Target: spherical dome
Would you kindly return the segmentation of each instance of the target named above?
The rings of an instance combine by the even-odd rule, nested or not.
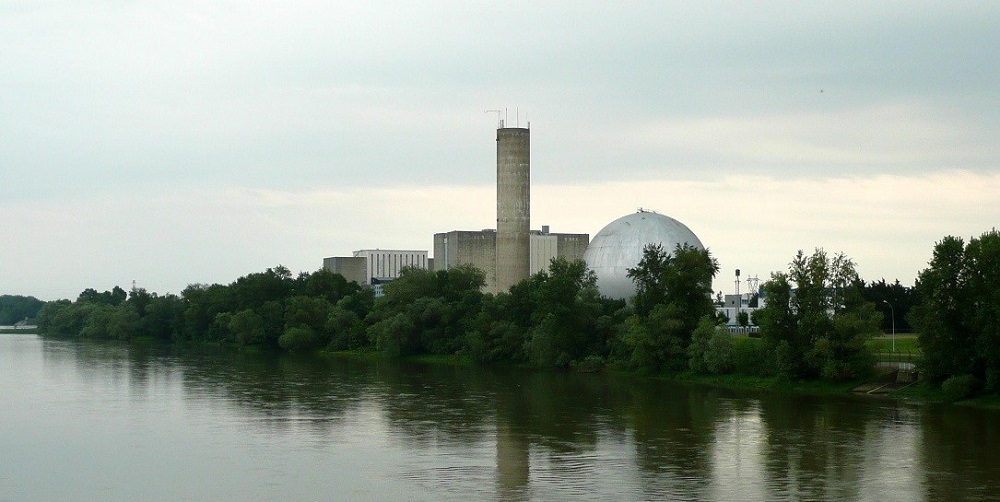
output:
[[[659,244],[668,252],[672,252],[678,244],[687,244],[698,249],[705,249],[700,240],[687,226],[673,218],[640,209],[637,213],[626,215],[610,223],[597,233],[586,249],[584,259],[588,266],[596,275],[598,289],[603,296],[618,299],[627,299],[635,294],[635,285],[627,275],[629,268],[635,268],[641,259],[644,247],[649,244]]]

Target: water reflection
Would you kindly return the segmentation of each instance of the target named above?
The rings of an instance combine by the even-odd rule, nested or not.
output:
[[[70,383],[58,404],[152,423],[138,432],[184,427],[217,450],[202,454],[206,462],[243,455],[272,465],[270,469],[250,466],[263,479],[252,494],[283,492],[291,472],[307,471],[315,478],[292,476],[307,498],[321,498],[331,480],[323,472],[336,472],[338,488],[390,499],[490,498],[504,500],[596,499],[755,500],[998,500],[997,413],[954,408],[916,407],[892,401],[750,394],[682,386],[660,381],[623,377],[380,362],[348,358],[245,353],[219,348],[42,340],[40,378]],[[182,414],[181,424],[158,422]],[[380,480],[378,491],[367,486],[372,477]],[[196,466],[197,471],[225,468]]]
[[[962,410],[960,414],[938,407],[924,407],[920,414],[920,455],[921,469],[925,474],[927,500],[1000,500],[1000,466],[997,459],[997,447],[1000,443],[1000,431],[996,428],[1000,424],[996,413],[982,410]]]

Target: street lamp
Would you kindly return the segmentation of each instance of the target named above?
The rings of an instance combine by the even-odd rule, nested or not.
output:
[[[891,315],[892,337],[892,352],[895,353],[895,338],[894,313],[894,309],[892,304],[885,300],[880,303],[884,303],[890,307]]]

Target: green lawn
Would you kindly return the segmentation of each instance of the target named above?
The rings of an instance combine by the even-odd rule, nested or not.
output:
[[[908,333],[906,334],[896,334],[895,339],[895,351],[893,351],[893,337],[890,335],[885,335],[874,338],[868,341],[868,345],[875,353],[888,354],[895,352],[896,353],[918,355],[921,353],[918,336],[916,334]]]

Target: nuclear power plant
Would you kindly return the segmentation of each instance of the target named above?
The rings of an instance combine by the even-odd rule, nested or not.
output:
[[[495,229],[473,230],[455,230],[434,235],[434,266],[443,271],[466,263],[484,271],[486,278],[485,291],[493,293],[509,291],[510,287],[547,268],[553,258],[563,257],[569,260],[581,260],[589,242],[589,234],[550,233],[548,225],[543,225],[540,230],[531,230],[530,225],[530,128],[508,128],[501,121],[496,132],[497,211]]]
[[[626,299],[635,294],[635,286],[627,276],[628,269],[637,266],[646,244],[659,244],[671,252],[677,244],[687,244],[703,250],[702,242],[684,224],[672,218],[645,210],[616,219],[601,230],[592,243],[587,233],[551,233],[547,224],[536,230],[531,230],[530,127],[504,127],[504,120],[499,120],[496,132],[496,227],[479,230],[455,230],[433,234],[433,258],[427,257],[426,251],[369,249],[357,251],[351,257],[332,257],[324,259],[324,267],[345,276],[349,280],[374,288],[379,294],[381,285],[395,279],[406,266],[444,271],[460,265],[471,265],[484,271],[486,282],[484,293],[508,292],[512,286],[547,268],[554,258],[561,257],[570,261],[584,260],[596,276],[598,288],[603,297]]]

